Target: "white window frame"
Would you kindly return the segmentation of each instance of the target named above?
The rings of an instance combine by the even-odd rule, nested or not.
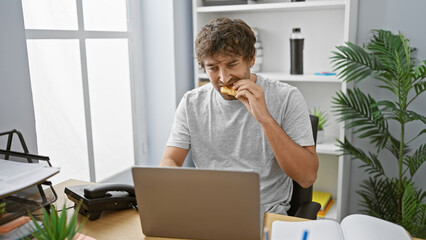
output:
[[[147,163],[146,157],[147,153],[146,138],[146,127],[144,100],[143,67],[142,37],[141,6],[139,0],[127,0],[127,6],[128,28],[127,32],[111,31],[88,31],[84,30],[83,6],[82,0],[76,0],[78,24],[78,30],[51,30],[25,29],[26,37],[27,40],[42,39],[79,39],[82,81],[86,130],[87,146],[89,166],[90,181],[96,182],[95,165],[93,141],[91,113],[89,93],[89,85],[87,67],[86,44],[85,39],[127,39],[129,44],[129,52],[131,96],[133,131],[134,154],[135,164],[138,165]]]

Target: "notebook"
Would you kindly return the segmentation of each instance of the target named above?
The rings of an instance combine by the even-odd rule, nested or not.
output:
[[[379,239],[394,240],[411,240],[411,238],[405,229],[398,225],[381,219],[366,215],[360,214],[352,214],[343,219],[340,224],[338,222],[331,220],[318,220],[298,222],[275,221],[272,223],[271,240],[292,239],[301,239],[307,231],[307,239],[312,240],[375,240]]]
[[[254,172],[248,172],[217,170],[207,170],[188,168],[167,168],[133,167],[132,171],[138,208],[143,232],[145,236],[202,239],[244,239],[248,240],[253,239],[259,240],[261,236],[261,228],[263,213],[261,215],[260,200],[259,175]]]

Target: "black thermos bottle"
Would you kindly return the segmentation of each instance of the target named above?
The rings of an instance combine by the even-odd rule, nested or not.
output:
[[[290,68],[290,74],[303,74],[303,55],[304,43],[304,39],[301,33],[300,28],[293,28],[293,33],[291,34],[290,41],[290,53],[291,57]]]

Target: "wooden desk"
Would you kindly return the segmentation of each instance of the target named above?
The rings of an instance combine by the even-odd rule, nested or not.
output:
[[[127,210],[111,211],[104,212],[99,220],[93,221],[87,220],[84,226],[82,233],[97,239],[97,240],[134,239],[157,240],[170,240],[173,238],[167,238],[147,237],[143,235],[138,211],[132,209]],[[74,206],[74,203],[69,200],[64,192],[65,187],[76,185],[91,184],[87,182],[76,180],[68,180],[59,184],[54,187],[58,195],[58,200],[53,204],[60,210],[65,202],[67,207]],[[269,213],[265,213],[264,220],[264,225],[271,231],[272,222],[276,220],[289,221],[308,221],[305,219]],[[78,219],[80,223],[83,219],[83,216],[79,215]],[[70,215],[75,211],[71,208],[69,211]]]
[[[165,238],[147,237],[143,235],[138,211],[132,209],[127,210],[111,211],[105,211],[98,220],[93,221],[87,220],[84,226],[82,233],[100,240],[130,239],[161,240],[166,240],[171,238]],[[92,184],[88,182],[76,180],[68,180],[64,182],[54,186],[55,190],[58,195],[58,199],[54,204],[58,209],[62,209],[64,202],[68,208],[74,206],[74,203],[69,200],[64,192],[65,187],[75,185]],[[271,225],[274,220],[297,221],[304,221],[304,219],[274,214],[266,213],[265,216],[264,225],[271,229]],[[83,216],[79,215],[78,219],[81,223]],[[71,208],[69,211],[70,215],[75,211]]]

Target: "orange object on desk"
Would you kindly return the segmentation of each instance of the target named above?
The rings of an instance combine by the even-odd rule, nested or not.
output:
[[[0,226],[0,233],[2,234],[6,234],[16,228],[30,221],[30,217],[26,216],[22,216],[18,218],[11,221]]]

